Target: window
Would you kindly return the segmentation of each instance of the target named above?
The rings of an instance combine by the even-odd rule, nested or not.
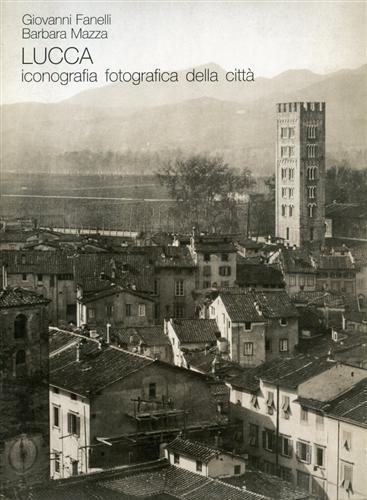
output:
[[[283,418],[288,419],[289,419],[290,415],[290,400],[289,396],[283,395],[282,398],[282,404],[281,408],[282,410],[282,414]]]
[[[174,303],[173,306],[173,316],[176,318],[183,318],[185,314],[185,309],[184,304],[178,303]]]
[[[43,282],[43,276],[42,274],[38,274],[37,276],[37,280],[38,284],[42,284]]]
[[[241,473],[241,465],[235,465],[234,468],[234,475],[240,475]]]
[[[283,326],[287,326],[288,323],[286,318],[281,318],[280,321],[280,325]]]
[[[154,281],[154,294],[157,295],[159,294],[159,281],[160,280],[156,279]]]
[[[22,274],[22,279],[23,281],[27,281],[27,274]]]
[[[285,180],[287,176],[287,168],[282,168],[281,171],[281,176],[282,180]]]
[[[56,451],[54,451],[54,469],[55,473],[60,473],[61,462],[60,459],[60,452]]]
[[[202,462],[197,460],[196,463],[196,471],[201,472],[202,472]]]
[[[131,312],[131,304],[125,304],[125,313],[126,317],[130,317],[132,315]]]
[[[352,487],[353,477],[353,468],[352,464],[342,463],[341,464],[341,485],[347,492],[351,492],[353,491]]]
[[[91,308],[88,308],[88,319],[94,319],[95,317],[95,310]]]
[[[307,138],[311,139],[315,139],[316,137],[317,126],[315,125],[311,125],[307,126]]]
[[[269,339],[265,339],[265,350],[269,352],[272,352],[272,347],[271,340]]]
[[[180,458],[179,454],[174,454],[174,462],[175,464],[179,464],[180,462]]]
[[[296,276],[294,275],[290,275],[290,283],[291,287],[292,285],[296,285]]]
[[[316,175],[317,167],[315,166],[309,166],[311,167],[307,167],[307,176],[308,180],[314,180],[316,179]]]
[[[287,138],[288,136],[288,128],[286,127],[281,127],[281,138]]]
[[[308,206],[308,214],[310,218],[314,217],[315,213],[315,209],[316,205],[315,203],[309,203]]]
[[[281,209],[282,211],[282,216],[286,216],[286,205],[282,205]]]
[[[150,383],[149,386],[149,398],[155,398],[156,396],[156,383]]]
[[[267,394],[267,403],[266,401],[267,406],[267,410],[268,414],[272,415],[274,412],[275,407],[274,398],[274,394],[272,391],[268,391]]]
[[[78,399],[76,394],[74,393],[70,393],[70,396],[71,400],[77,401],[76,400]]]
[[[288,339],[280,339],[279,342],[279,352],[288,352]]]
[[[263,448],[268,451],[274,452],[275,450],[275,441],[276,437],[275,436],[275,432],[272,430],[265,429],[263,432]]]
[[[313,286],[314,284],[314,277],[312,276],[308,276],[307,279],[307,285],[309,286]]]
[[[311,144],[313,145],[307,145],[307,157],[310,158],[315,158],[317,153],[317,145]]]
[[[175,296],[184,296],[184,281],[182,280],[176,280],[175,283]]]
[[[293,205],[289,205],[289,216],[292,217],[293,215],[293,207],[294,209]]]
[[[287,189],[286,187],[282,187],[282,198],[286,198],[287,196]]]
[[[113,305],[109,305],[111,304],[107,305],[106,306],[106,313],[108,319],[112,318],[113,312]]]
[[[322,446],[315,445],[315,464],[320,467],[324,467],[324,447],[320,447]]]
[[[290,168],[289,171],[289,180],[293,181],[294,179],[294,168]]]
[[[21,255],[21,264],[26,264],[26,257],[23,253],[23,255]]]
[[[222,276],[230,276],[231,274],[231,267],[229,266],[220,266],[219,269],[219,275]]]
[[[308,410],[306,408],[302,407],[301,408],[300,415],[300,419],[302,423],[307,423],[308,421]]]
[[[291,469],[287,467],[281,466],[280,469],[280,476],[284,481],[292,483],[293,482],[292,471]]]
[[[15,361],[16,369],[16,373],[15,373],[17,377],[22,377],[27,375],[26,358],[26,354],[25,350],[21,349],[16,352]]]
[[[209,262],[211,258],[211,255],[207,253],[205,253],[203,257],[203,259],[205,262]]]
[[[250,331],[252,326],[252,323],[250,322],[245,322],[244,326],[246,331]]]
[[[316,414],[316,427],[319,428],[323,428],[324,426],[324,417],[322,413],[318,412]]]
[[[315,198],[316,188],[316,186],[308,186],[307,191],[308,189],[308,197],[312,199]]]
[[[254,409],[259,409],[259,407],[258,398],[256,394],[253,394],[251,397],[251,404]]]
[[[211,281],[205,280],[203,282],[203,288],[210,288],[211,286]]]
[[[145,317],[146,315],[146,305],[144,304],[139,304],[138,307],[138,316],[141,317]]]
[[[300,471],[297,470],[297,486],[306,491],[309,491],[309,485],[310,475],[304,472]]]
[[[76,414],[72,413],[68,413],[67,415],[68,427],[68,433],[71,434],[78,436],[80,435],[80,419]]]
[[[290,458],[292,455],[292,442],[290,438],[285,436],[280,436],[280,453],[285,457]]]
[[[297,458],[301,461],[309,464],[311,461],[311,451],[310,446],[308,443],[301,441],[297,441]]]
[[[210,265],[207,265],[203,266],[203,276],[211,276],[211,267]]]
[[[310,228],[310,241],[313,241],[314,239],[314,228]]]
[[[289,149],[289,157],[294,157],[295,151],[295,150],[294,146],[290,146]]]
[[[289,138],[294,138],[295,134],[295,128],[293,127],[289,127],[288,130]]]
[[[276,467],[274,463],[269,461],[263,460],[263,470],[266,474],[275,475],[276,475]]]
[[[53,406],[53,424],[55,427],[59,427],[59,422],[60,408],[57,406]]]
[[[288,156],[288,147],[286,146],[281,146],[281,157],[283,158]]]
[[[253,447],[257,447],[259,446],[259,442],[258,438],[259,434],[259,426],[257,425],[249,423],[249,445]]]
[[[286,240],[289,240],[290,236],[290,230],[288,226],[286,229]]]
[[[16,316],[14,323],[14,338],[17,339],[26,337],[27,331],[27,318],[24,314],[20,314]]]
[[[244,356],[253,356],[253,343],[251,342],[244,342],[244,352],[243,350]]]
[[[229,258],[228,254],[224,253],[221,255],[221,259],[223,262],[227,262],[229,259]]]
[[[317,500],[326,500],[325,485],[325,480],[312,476],[311,478],[312,484],[311,493],[316,496]]]
[[[221,281],[221,287],[224,288],[229,287],[229,281],[225,280],[226,281]]]
[[[342,446],[348,451],[352,450],[351,449],[351,433],[346,431],[343,431],[342,436]]]

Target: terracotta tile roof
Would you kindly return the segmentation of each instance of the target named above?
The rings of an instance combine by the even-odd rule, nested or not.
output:
[[[321,255],[318,259],[318,271],[331,270],[343,270],[347,269],[350,270],[354,270],[356,266],[351,259],[349,255]]]
[[[157,325],[155,326],[138,327],[120,328],[111,328],[111,335],[116,338],[117,342],[121,344],[131,344],[131,337],[133,336],[134,340],[133,344],[139,344],[141,340],[146,346],[152,346],[171,345],[168,337],[164,333],[163,325]]]
[[[310,274],[316,273],[316,263],[312,257],[307,250],[282,248],[280,259],[283,267],[286,273],[301,273]]]
[[[83,304],[94,302],[102,298],[113,295],[120,294],[124,294],[133,295],[142,298],[142,299],[154,302],[156,300],[150,294],[140,291],[114,284],[109,284],[109,286],[105,288],[84,294],[82,297],[78,298],[78,301]]]
[[[245,291],[243,289],[241,293],[221,293],[219,294],[233,323],[234,322],[263,322],[268,319],[277,318],[288,318],[297,317],[298,313],[290,298],[286,292],[282,290],[263,290]]]
[[[366,378],[358,383],[349,390],[333,400],[328,402],[328,404],[324,406],[324,411],[331,416],[345,420],[347,420],[359,425],[367,426],[367,370],[366,373]]]
[[[172,442],[168,443],[166,447],[171,453],[175,453],[201,461],[207,464],[212,458],[216,457],[220,454],[226,454],[234,457],[234,454],[230,452],[211,446],[201,442],[189,439],[185,439],[178,436]]]
[[[3,309],[14,307],[27,306],[46,305],[51,301],[29,290],[24,289],[20,288],[8,288],[4,290],[0,290],[0,308]]]
[[[348,306],[354,309],[357,304],[356,298],[354,295],[344,294],[340,292],[332,291],[318,290],[316,291],[302,291],[298,292],[292,296],[293,302],[299,304],[312,305],[316,307],[324,307],[325,305],[331,308],[338,308],[342,309]]]
[[[216,342],[217,338],[220,336],[218,327],[216,321],[213,319],[173,319],[173,328],[181,344],[190,343],[195,343]]]
[[[258,390],[260,385],[259,383],[260,379],[266,382],[273,384],[279,383],[281,387],[292,388],[297,388],[299,384],[335,366],[335,362],[328,361],[326,357],[322,358],[302,354],[294,357],[279,358],[263,364],[255,368],[244,369],[242,374],[231,379],[229,383],[235,387],[241,388],[253,392]]]
[[[96,392],[118,380],[119,380],[155,362],[150,358],[128,352],[113,346],[103,346],[100,350],[98,342],[92,339],[85,338],[80,348],[80,361],[76,361],[76,347],[74,343],[57,354],[50,357],[50,384],[83,395]],[[70,338],[78,337],[70,332]]]
[[[226,483],[239,487],[241,487],[256,493],[268,496],[273,500],[311,500],[312,497],[304,491],[300,490],[289,483],[276,476],[268,474],[258,470],[246,470],[245,474],[221,479]]]
[[[3,250],[0,255],[0,260],[2,264],[7,266],[8,273],[15,274],[29,273],[40,274],[73,274],[73,259],[62,252],[54,251],[39,251]]]
[[[280,270],[265,264],[257,264],[249,263],[247,259],[237,255],[237,260],[236,283],[242,286],[262,286],[266,285],[269,286],[284,287],[284,281],[282,273]]]
[[[180,499],[193,500],[201,500],[205,499],[218,500],[271,500],[268,498],[249,491],[245,491],[240,488],[227,484],[221,481],[199,475],[181,468],[169,466],[159,471],[148,472],[129,476],[103,483],[104,486],[114,491],[118,491],[126,495],[130,498],[137,496],[144,498],[158,496],[164,494]]]

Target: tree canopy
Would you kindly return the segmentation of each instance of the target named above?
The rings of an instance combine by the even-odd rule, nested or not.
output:
[[[231,168],[219,157],[211,157],[200,155],[193,155],[184,159],[180,158],[163,165],[158,174],[161,183],[166,186],[170,195],[177,203],[174,209],[176,218],[180,221],[181,227],[187,229],[189,224],[200,230],[219,231],[230,231],[237,230],[239,224],[236,207],[240,198],[255,182],[250,171],[246,168],[239,172]]]

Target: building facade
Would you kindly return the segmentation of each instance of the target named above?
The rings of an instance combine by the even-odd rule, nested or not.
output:
[[[276,236],[282,238],[287,243],[300,247],[309,242],[316,242],[323,243],[325,231],[325,103],[319,102],[293,102],[277,104],[277,120],[276,163],[275,177],[276,183]]]

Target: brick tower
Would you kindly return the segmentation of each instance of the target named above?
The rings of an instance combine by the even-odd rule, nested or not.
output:
[[[276,188],[276,236],[284,239],[286,243],[300,247],[313,242],[323,245],[325,232],[325,216],[324,212],[325,198],[325,102],[293,102],[277,104],[276,168],[275,172]]]

